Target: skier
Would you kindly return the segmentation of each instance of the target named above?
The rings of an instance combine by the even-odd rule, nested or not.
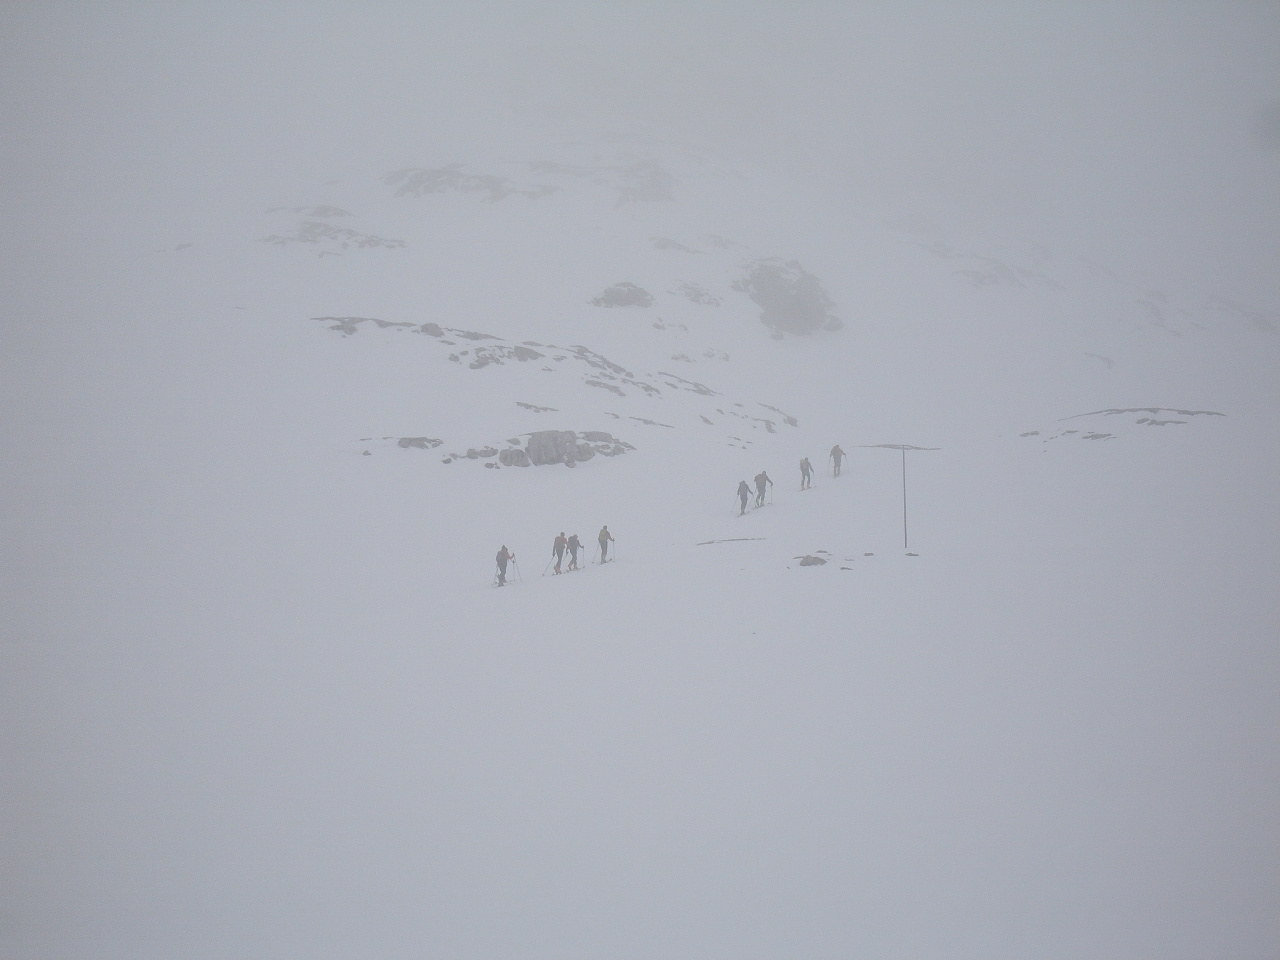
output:
[[[801,486],[801,491],[811,486],[812,467],[807,457],[800,460],[800,468],[802,481]]]
[[[600,548],[601,564],[607,562],[608,543],[614,539],[609,532],[606,525],[602,527],[598,537],[599,546]]]
[[[760,506],[764,505],[766,485],[772,486],[773,482],[767,475],[767,471],[763,471],[754,478],[757,490],[756,505]]]
[[[508,561],[515,561],[515,555],[509,552],[507,547],[504,544],[496,556],[496,561],[498,569],[498,586],[506,585],[506,570]]]
[[[553,552],[555,559],[554,573],[557,575],[561,574],[561,566],[563,559],[564,553],[568,544],[563,531],[554,539],[553,548]]]
[[[571,571],[579,569],[578,560],[578,553],[581,548],[581,544],[578,536],[576,533],[568,538],[567,544],[570,554],[570,562],[568,568]]]
[[[831,450],[829,457],[833,462],[833,477],[839,477],[841,470],[841,460],[847,455],[837,443]]]
[[[750,494],[750,488],[746,481],[742,479],[738,487],[737,493],[741,503],[740,516],[745,514],[745,510]]]

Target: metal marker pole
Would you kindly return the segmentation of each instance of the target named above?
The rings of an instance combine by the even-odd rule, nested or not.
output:
[[[907,549],[907,493],[905,463],[905,447],[902,451],[902,466],[903,488],[904,527],[904,550]]]

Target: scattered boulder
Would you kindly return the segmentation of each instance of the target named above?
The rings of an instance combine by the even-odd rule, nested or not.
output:
[[[556,431],[550,430],[537,432],[530,435],[526,450],[529,460],[535,465],[562,463],[570,466],[591,459],[596,455],[615,456],[635,448],[607,433],[592,431],[580,434],[570,431]]]
[[[409,448],[430,449],[441,445],[443,441],[438,439],[426,437],[400,437],[397,442],[399,447],[407,449]]]
[[[803,567],[804,566],[825,565],[827,561],[825,559],[812,555],[805,555],[802,557],[798,558],[800,561],[799,565]]]
[[[756,260],[746,265],[743,277],[733,284],[733,288],[746,293],[761,309],[761,322],[773,329],[775,338],[780,339],[785,332],[804,336],[823,329],[836,331],[842,327],[841,321],[831,313],[834,304],[815,276],[805,271],[797,261],[784,261],[774,258]]]
[[[590,302],[594,305],[600,307],[650,307],[653,303],[653,297],[641,287],[628,282],[620,282],[608,288]]]
[[[531,465],[531,461],[525,450],[517,448],[518,449],[505,449],[499,452],[498,457],[499,463],[504,466],[508,466],[527,467]]]
[[[546,430],[531,434],[526,447],[527,456],[534,465],[544,465],[554,463],[571,463],[577,460],[578,439],[574,431],[564,431]]]
[[[471,369],[479,369],[490,364],[496,364],[501,365],[504,361],[513,359],[522,362],[539,359],[544,355],[530,348],[523,346],[510,347],[503,345],[492,345],[494,346],[477,347],[474,352],[474,359],[469,365]]]

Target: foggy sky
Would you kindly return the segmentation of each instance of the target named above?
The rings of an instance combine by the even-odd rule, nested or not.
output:
[[[0,714],[0,946],[95,956],[415,955],[423,942],[453,955],[843,955],[854,927],[884,956],[1025,956],[1233,955],[1277,929],[1275,640],[1277,547],[1274,333],[1280,310],[1280,4],[1259,3],[3,3],[0,29]],[[576,229],[520,234],[523,205],[459,204],[399,260],[364,249],[341,261],[261,244],[271,206],[315,201],[331,179],[365,186],[399,167],[529,161],[558,138],[637,151],[687,148],[804,186],[758,202],[766,241],[785,248],[812,197],[835,253],[820,270],[849,322],[841,340],[771,341],[743,299],[718,314],[708,383],[747,381],[755,405],[804,406],[806,421],[749,449],[615,412],[636,451],[558,474],[428,462],[389,434],[432,430],[462,449],[526,429],[510,402],[563,388],[562,427],[584,428],[607,415],[568,386],[544,388],[532,364],[472,370],[426,353],[402,317],[472,325],[461,297],[542,271],[550,279],[473,307],[494,335],[590,345],[629,365],[688,333],[589,314],[598,265],[572,244],[598,227],[568,202],[541,206]],[[1090,309],[1092,286],[1047,308],[1020,284],[983,288],[894,232],[888,273],[843,276],[843,221],[911,217],[969,237],[1043,244],[1123,270],[1115,303],[1155,287],[1194,307],[1216,294],[1245,306],[1211,335]],[[838,439],[862,458],[846,478],[797,499],[783,486],[742,553],[721,553],[737,474],[820,453]],[[541,581],[535,552],[552,516],[588,535],[607,519],[629,564]],[[1086,442],[1060,418],[1116,405],[1201,405],[1221,415]],[[527,562],[525,592],[487,589],[492,552],[505,541]],[[931,446],[912,480],[912,559],[904,559],[906,462],[862,442]],[[398,322],[350,339],[307,318],[351,309]],[[790,580],[791,541],[851,565]],[[651,234],[635,229],[621,264],[641,270]],[[695,423],[694,391],[658,401]],[[520,254],[567,236],[561,260]],[[433,302],[433,270],[453,286]]]
[[[850,214],[907,215],[1080,251],[1195,296],[1228,295],[1273,312],[1280,297],[1280,157],[1275,118],[1280,96],[1280,6],[1262,3],[1143,4],[583,4],[563,3],[293,5],[8,4],[0,13],[3,235],[7,263],[22,263],[36,241],[97,233],[158,232],[176,218],[215,217],[218,205],[276,197],[296,184],[417,162],[494,158],[536,133],[650,136],[764,164],[800,180],[818,181]]]

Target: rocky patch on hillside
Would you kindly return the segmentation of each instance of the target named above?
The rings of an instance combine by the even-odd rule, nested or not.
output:
[[[302,220],[290,234],[274,234],[264,238],[262,242],[284,247],[293,244],[319,245],[330,249],[345,250],[352,248],[404,248],[407,244],[402,240],[384,238],[376,235],[361,233],[353,229],[337,226],[317,220]]]
[[[674,429],[700,421],[705,426],[776,433],[782,425],[798,427],[798,419],[769,404],[754,404],[777,416],[762,416],[743,402],[733,400],[703,382],[665,370],[640,374],[581,344],[566,348],[533,340],[512,343],[489,333],[445,327],[433,322],[417,323],[358,316],[317,316],[310,319],[347,338],[363,330],[377,329],[386,333],[417,335],[427,342],[455,349],[442,353],[442,359],[476,370],[487,371],[479,376],[500,376],[492,368],[535,361],[541,372],[554,376],[569,373],[580,377],[581,385],[622,398],[639,397],[660,400],[683,397],[687,402],[664,408],[660,419],[643,415],[657,408],[608,415],[650,426]],[[495,465],[518,465],[519,456],[507,464],[483,446],[449,454],[448,460],[465,459],[493,460]],[[555,408],[513,400],[521,408],[532,413],[554,412]],[[729,356],[709,349],[702,356],[727,361]],[[734,446],[750,444],[750,438],[730,436]],[[606,453],[605,448],[594,446],[595,454]],[[532,465],[539,457],[527,452]],[[584,442],[598,444],[606,441],[593,439]],[[676,358],[694,362],[688,355]],[[456,349],[465,341],[472,345]]]
[[[558,187],[548,184],[519,184],[507,177],[490,174],[465,173],[461,164],[456,163],[436,168],[407,168],[391,172],[382,178],[383,183],[395,187],[394,197],[420,197],[434,194],[449,193],[482,194],[489,202],[498,202],[510,196],[520,196],[532,199],[544,197],[557,191]]]
[[[523,435],[506,441],[505,449],[490,445],[479,448],[470,448],[464,453],[451,453],[442,460],[447,464],[462,460],[485,461],[485,467],[523,467],[561,464],[572,467],[598,456],[614,457],[635,449],[632,445],[601,431],[577,432],[573,431],[545,430]]]
[[[1223,413],[1215,411],[1152,407],[1136,408],[1110,408],[1072,416],[1063,421],[1096,419],[1101,422],[1106,419],[1113,430],[1120,427],[1128,432],[1135,427],[1152,427],[1185,426],[1199,418],[1226,417]],[[1073,429],[1047,433],[1037,429],[1026,431],[1018,435],[1022,438],[1038,438],[1041,443],[1062,439],[1106,440],[1118,438],[1119,434],[1095,429]],[[1108,420],[1109,418],[1125,418],[1121,421]]]
[[[654,301],[652,295],[642,288],[630,282],[621,282],[611,286],[605,290],[601,294],[590,301],[593,306],[610,308],[623,307],[639,307],[646,308],[652,305]]]
[[[806,335],[823,330],[833,331],[842,328],[842,323],[832,312],[834,304],[815,276],[805,271],[797,261],[785,261],[775,258],[753,260],[744,267],[742,277],[733,283],[733,289],[746,293],[761,309],[760,321],[772,330],[775,339],[781,339],[785,334]]]
[[[542,359],[545,355],[531,348],[519,345],[515,346],[495,345],[476,348],[473,352],[473,357],[467,365],[472,369],[479,369],[490,364],[501,364],[509,360],[524,362],[532,360]],[[461,357],[457,354],[450,354],[449,360],[455,362],[461,362]]]

